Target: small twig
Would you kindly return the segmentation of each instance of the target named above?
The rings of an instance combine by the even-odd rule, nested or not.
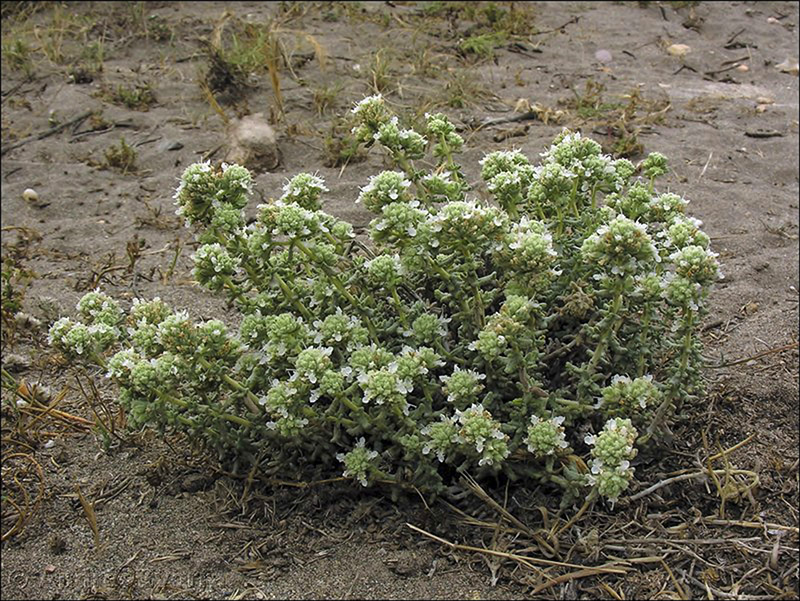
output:
[[[715,75],[735,69],[741,64],[737,62],[733,64],[720,69],[709,71],[705,71],[703,75],[710,76]]]
[[[755,438],[756,434],[751,434],[750,436],[736,444],[708,458],[708,462],[712,462],[727,455],[736,450],[744,446],[750,442]]]
[[[572,24],[577,24],[579,20],[580,16],[574,16],[574,17],[560,26],[552,29],[542,31],[538,31],[529,35],[533,36],[540,35],[554,32],[563,30],[567,25]]]
[[[95,547],[99,547],[99,530],[96,515],[94,509],[94,503],[88,502],[82,493],[79,485],[75,486],[78,498],[78,499],[84,510],[88,522],[93,533],[94,539]]]
[[[514,516],[505,508],[492,498],[470,475],[465,473],[463,477],[469,488],[475,495],[508,520],[513,525],[530,536],[535,535],[529,527]]]
[[[695,73],[699,73],[700,72],[696,69],[685,63],[680,66],[672,75],[676,75],[682,71],[682,70],[687,69]]]
[[[739,592],[726,592],[711,586],[706,582],[704,582],[691,575],[686,573],[682,570],[680,570],[686,578],[687,578],[697,585],[705,588],[717,598],[756,601],[764,601],[777,598],[773,595],[757,595],[743,594]]]
[[[740,58],[727,60],[722,62],[721,65],[726,65],[735,64],[735,66],[738,66],[738,62],[739,63],[752,59],[751,58],[750,56],[745,56]]]
[[[745,136],[755,138],[783,137],[785,135],[781,132],[776,130],[749,130],[745,132]]]
[[[739,474],[754,475],[754,472],[746,470],[739,470],[719,469],[717,470],[703,470],[677,476],[663,480],[651,486],[646,489],[628,497],[627,500],[631,501],[636,501],[648,495],[665,486],[681,481],[698,478],[725,474],[737,475]]]
[[[727,41],[724,47],[726,47],[732,44],[737,37],[746,30],[746,28],[742,28],[731,36]]]
[[[528,120],[534,120],[539,118],[536,111],[531,110],[527,112],[517,114],[507,117],[502,117],[484,120],[479,126],[483,128],[502,124]]]
[[[95,111],[86,111],[80,115],[66,122],[60,124],[42,132],[27,137],[12,144],[3,147],[0,151],[0,156],[4,155],[8,152],[35,140],[40,140],[55,134],[70,126],[78,123],[84,120],[93,114]]]
[[[728,520],[715,518],[701,520],[705,523],[723,526],[732,526],[762,530],[766,527],[770,529],[790,531],[796,534],[800,533],[800,528],[792,526],[788,526],[780,524],[767,522],[738,521],[734,520]]]
[[[409,528],[453,549],[482,553],[501,557],[514,560],[531,568],[535,564],[583,569],[587,566],[580,565],[544,559],[472,546],[454,543],[430,533],[409,523],[405,523]],[[623,574],[627,571],[622,567],[599,566],[591,569],[596,570],[596,573],[612,573]]]
[[[790,344],[760,352],[748,357],[743,358],[730,362],[707,366],[711,368],[718,369],[738,365],[769,355],[798,348],[798,341]]]
[[[709,154],[708,158],[699,176],[698,177],[698,181],[703,177],[710,163],[710,161],[713,156],[713,152],[712,150]]]
[[[201,157],[201,161],[206,161],[208,160],[220,150],[220,149],[226,144],[222,143],[206,152]]]

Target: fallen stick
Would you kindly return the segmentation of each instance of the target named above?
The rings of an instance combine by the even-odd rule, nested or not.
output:
[[[518,114],[508,117],[503,117],[491,119],[486,119],[478,125],[481,128],[508,123],[509,123],[527,120],[534,120],[539,118],[537,112],[533,110],[527,112]]]
[[[768,355],[798,348],[798,341],[790,344],[760,352],[748,357],[746,357],[730,362],[713,365],[709,365],[710,368],[717,369],[733,366],[748,362]]]
[[[42,132],[27,137],[12,144],[4,146],[0,152],[0,156],[4,155],[8,152],[24,145],[31,141],[40,140],[55,134],[70,126],[80,122],[92,115],[94,111],[88,111],[68,121],[60,124]]]

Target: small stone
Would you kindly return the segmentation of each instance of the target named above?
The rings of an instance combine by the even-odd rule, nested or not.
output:
[[[274,131],[261,112],[232,121],[228,128],[228,139],[229,151],[225,158],[226,162],[240,165],[257,172],[269,171],[277,167],[280,161],[280,155]]]
[[[683,44],[672,44],[666,49],[669,54],[673,56],[680,57],[684,56],[690,52],[691,52],[690,46]]]
[[[757,113],[761,113],[765,112],[768,108],[769,104],[758,104],[755,109]]]
[[[50,564],[46,566],[45,565],[44,572],[47,574],[53,574],[56,570],[57,569],[55,565]]]
[[[22,195],[25,200],[32,203],[38,203],[39,197],[38,193],[32,188],[28,188],[24,190]]]
[[[205,488],[208,483],[208,478],[202,474],[188,474],[181,482],[180,486],[182,491],[190,493],[197,492]]]
[[[797,76],[800,70],[800,66],[798,64],[798,60],[790,57],[780,63],[775,65],[775,67],[778,71],[790,74],[791,75]]]
[[[174,151],[182,149],[184,146],[181,142],[174,140],[165,139],[157,146],[157,150],[161,152],[168,151]]]
[[[58,555],[63,554],[67,549],[67,544],[65,540],[60,536],[56,534],[52,534],[48,541],[50,550],[53,554]]]
[[[767,19],[767,23],[772,24],[779,24],[780,22],[777,18],[773,17],[768,17]]]
[[[3,356],[3,367],[11,373],[16,373],[21,372],[29,368],[31,364],[30,358],[16,353],[5,353]]]
[[[595,52],[595,59],[602,63],[606,64],[612,62],[612,55],[608,50],[604,49],[600,49]]]
[[[748,66],[744,64],[741,64],[736,67],[736,70],[741,72],[745,72],[749,71],[749,67]]]

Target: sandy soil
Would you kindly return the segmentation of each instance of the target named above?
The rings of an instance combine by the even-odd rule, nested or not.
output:
[[[452,507],[345,486],[253,486],[208,469],[186,441],[117,431],[105,439],[93,422],[119,423],[112,386],[68,366],[45,345],[46,327],[95,285],[123,300],[156,295],[198,317],[219,317],[235,325],[223,302],[191,283],[192,236],[175,217],[171,196],[184,167],[202,158],[222,158],[225,125],[197,85],[209,68],[206,46],[221,18],[222,4],[169,2],[4,4],[2,94],[2,255],[35,274],[24,291],[24,311],[44,324],[20,323],[5,330],[2,367],[18,381],[48,387],[64,416],[18,414],[13,390],[3,386],[3,495],[2,598],[665,598],[797,598],[798,577],[798,77],[775,66],[798,57],[798,4],[790,2],[516,3],[522,32],[500,44],[488,58],[459,54],[459,43],[483,24],[460,9],[424,15],[425,3],[226,3],[227,28],[274,20],[287,55],[280,75],[284,115],[279,115],[267,71],[255,72],[241,91],[216,98],[228,116],[259,111],[274,117],[282,164],[255,177],[260,198],[276,197],[285,178],[303,170],[318,171],[330,188],[326,210],[363,227],[370,217],[354,203],[358,188],[384,164],[377,150],[360,162],[336,165],[328,144],[344,131],[339,118],[359,99],[379,88],[400,114],[412,120],[435,108],[461,124],[470,149],[461,157],[471,181],[478,181],[478,161],[488,150],[516,147],[535,158],[563,126],[577,127],[610,147],[619,142],[621,109],[636,90],[641,98],[625,119],[634,160],[653,150],[669,156],[671,171],[660,186],[690,198],[690,213],[702,220],[723,265],[726,280],[716,287],[705,329],[709,395],[675,422],[675,440],[641,475],[631,494],[669,477],[710,466],[757,473],[760,483],[750,493],[723,480],[724,502],[711,479],[685,479],[613,510],[599,505],[561,535],[555,550],[533,535],[551,528],[535,505],[547,505],[546,519],[554,520],[554,505],[525,489],[488,490],[528,527],[525,533],[473,496]],[[408,523],[455,543],[565,563],[525,565],[512,558],[449,547],[407,527]],[[105,152],[123,138],[137,153],[135,165],[126,172],[106,166]],[[113,91],[137,86],[155,96],[150,106],[125,107]],[[510,117],[529,105],[540,110],[538,119],[474,128],[486,118]],[[27,507],[24,527],[9,537],[19,506]],[[93,505],[98,531],[96,541],[81,499]],[[10,147],[59,124],[71,124],[54,134]],[[617,571],[576,572],[613,562]],[[683,57],[669,53],[673,43],[690,47]],[[708,457],[740,443],[741,447],[712,461]],[[23,199],[26,188],[36,189],[38,201]],[[321,63],[309,35],[327,55]],[[28,54],[12,44],[17,38],[27,44]],[[69,123],[88,110],[98,115]],[[474,519],[508,528],[483,528]]]

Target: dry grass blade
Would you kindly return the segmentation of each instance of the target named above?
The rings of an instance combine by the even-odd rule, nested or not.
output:
[[[792,526],[788,526],[780,524],[767,522],[738,521],[736,520],[726,520],[715,518],[710,518],[708,519],[703,519],[704,523],[722,526],[731,526],[763,530],[766,528],[777,530],[783,530],[795,533],[796,534],[800,534],[800,528]]]
[[[496,501],[468,474],[464,474],[462,480],[473,493],[474,495],[487,504],[494,510],[520,530],[530,536],[534,536],[534,532],[525,524],[512,515],[506,508],[502,506]]]
[[[65,389],[59,392],[50,404],[43,403],[38,394],[36,385],[30,385],[22,378],[16,387],[15,392],[26,404],[19,412],[33,415],[34,419],[29,423],[25,424],[25,429],[28,430],[39,421],[43,420],[47,417],[53,417],[79,430],[87,430],[94,426],[94,422],[78,416],[56,409],[56,407],[66,396],[68,390]]]
[[[279,118],[283,119],[284,113],[284,105],[279,76],[279,66],[278,62],[280,55],[280,43],[274,34],[274,32],[270,32],[268,43],[264,46],[265,62],[268,69],[272,88]]]
[[[79,500],[84,510],[88,522],[93,533],[94,539],[95,547],[99,547],[99,529],[93,503],[89,503],[82,493],[79,485],[76,485],[76,492]]]
[[[3,487],[3,511],[2,520],[5,529],[6,520],[15,522],[8,530],[3,532],[2,537],[3,542],[13,536],[19,535],[35,513],[44,495],[44,474],[40,465],[31,455],[24,453],[12,453],[2,458],[3,467],[2,471]],[[35,468],[35,475],[38,480],[38,492],[32,502],[23,482],[31,481],[30,475],[27,469],[20,468],[15,465],[15,459],[20,459],[26,461],[29,467]],[[23,499],[19,502],[15,501],[14,496],[16,492]],[[13,511],[6,513],[9,505]]]
[[[678,592],[679,598],[685,601],[691,598],[680,584],[675,577],[672,571],[668,565],[662,558],[661,562],[660,562],[668,574],[670,578]]]
[[[409,523],[405,523],[409,528],[419,533],[451,548],[460,550],[487,554],[513,560],[535,570],[535,564],[549,566],[576,568],[580,570],[586,569],[585,566],[569,563],[543,559],[511,553],[454,543],[430,533]],[[599,566],[591,569],[596,571],[593,573],[624,574],[628,571],[623,565],[615,566]]]
[[[220,117],[225,125],[229,125],[230,119],[227,114],[217,101],[213,92],[207,83],[201,80],[199,83],[201,89],[207,101],[212,108]]]
[[[548,581],[537,586],[532,590],[532,594],[537,594],[553,586],[578,579],[601,574],[614,573],[619,573],[624,574],[628,571],[623,569],[615,572],[609,572],[607,569],[599,567],[600,568],[586,568],[558,576],[549,580]]]

